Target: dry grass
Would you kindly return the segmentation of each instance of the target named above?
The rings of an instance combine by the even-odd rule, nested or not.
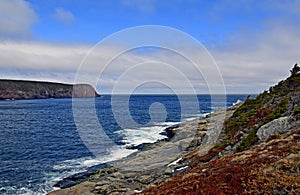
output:
[[[175,176],[171,179],[167,181],[158,183],[151,187],[146,188],[142,194],[255,194],[259,193],[264,194],[285,193],[286,194],[300,194],[300,174],[299,170],[300,164],[300,128],[299,128],[275,140],[270,140],[269,142],[260,144],[246,151],[214,160],[210,160],[212,155],[219,151],[215,147],[207,155],[201,156],[195,156],[191,163],[192,168]]]

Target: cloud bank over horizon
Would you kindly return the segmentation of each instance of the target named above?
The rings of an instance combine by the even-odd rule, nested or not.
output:
[[[300,16],[300,1],[290,1],[284,3],[269,1],[262,1],[258,3],[247,1],[243,3],[230,1],[219,1],[210,5],[203,5],[206,9],[200,7],[201,2],[195,1],[176,1],[176,6],[163,1],[149,1],[141,5],[139,1],[114,1],[113,8],[110,3],[104,3],[100,5],[93,1],[89,6],[80,0],[76,1],[73,7],[68,3],[40,3],[36,1],[12,0],[2,0],[0,4],[0,79],[42,80],[69,83],[73,83],[79,66],[92,47],[110,34],[117,32],[112,26],[119,24],[124,25],[124,21],[119,18],[114,18],[119,14],[127,19],[124,28],[151,23],[173,27],[189,34],[205,46],[211,54],[218,66],[223,77],[227,93],[258,93],[288,76],[289,70],[296,62],[300,62],[300,38],[298,34],[300,27],[297,20]],[[170,65],[180,62],[183,67],[189,67],[188,62],[181,59],[174,53],[161,49],[142,51],[143,48],[123,54],[99,81],[98,89],[100,93],[110,93],[112,88],[117,82],[120,76],[119,72],[126,66],[129,68],[143,61],[150,61],[156,59],[169,59]],[[86,72],[86,81],[98,69],[105,65],[100,63],[117,48],[126,47],[126,41],[110,44],[99,52],[99,56],[94,56],[95,70],[92,69]],[[205,79],[199,77],[187,68],[187,75],[191,81],[197,83],[197,92],[207,93]],[[163,65],[161,69],[153,74],[159,78],[168,78],[168,82],[176,83],[180,89],[182,81],[174,74],[164,72]],[[123,82],[128,86],[146,77],[152,77],[145,67],[141,72]],[[190,10],[192,15],[174,16],[179,10],[180,5]],[[94,15],[95,21],[90,18],[97,11],[96,6],[112,9],[106,12],[101,15]],[[193,49],[181,42],[169,44],[182,44],[183,49],[193,54]],[[85,40],[91,33],[100,36],[93,41]],[[111,14],[109,20],[98,22],[97,17],[103,17]],[[150,18],[158,15],[163,18],[150,21]],[[167,9],[165,15],[160,15],[160,9]],[[209,38],[199,32],[209,32]],[[151,87],[140,92],[151,92]],[[172,23],[178,20],[182,25]],[[159,92],[159,86],[156,86],[155,92]],[[89,16],[86,10],[84,6],[89,8]],[[168,25],[164,17],[171,21]],[[74,41],[64,41],[71,37]],[[108,28],[112,32],[103,32]],[[82,33],[82,39],[78,36]],[[204,23],[202,17],[206,18]],[[53,38],[55,32],[57,37]],[[135,18],[140,15],[140,19]],[[154,66],[149,63],[149,67]]]

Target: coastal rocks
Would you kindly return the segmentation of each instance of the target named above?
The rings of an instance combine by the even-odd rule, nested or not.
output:
[[[76,194],[85,195],[93,195],[92,191],[95,187],[95,183],[87,181],[86,181],[77,185],[70,188],[69,188],[62,190],[58,190],[48,193],[48,195],[72,195]]]
[[[258,129],[257,134],[256,134],[260,141],[266,141],[270,136],[271,135],[277,132],[280,133],[284,133],[286,132],[292,127],[291,122],[291,118],[289,117],[283,117],[276,119],[264,125]]]
[[[223,154],[230,155],[231,155],[235,153],[236,152],[236,148],[237,146],[236,145],[232,146],[229,145],[223,149],[226,151],[224,151],[225,153]]]
[[[103,168],[92,174],[87,179],[88,181],[94,183],[94,188],[90,191],[95,194],[134,194],[142,190],[153,183],[162,181],[188,170],[190,168],[188,160],[184,160],[182,157],[192,150],[196,150],[198,147],[202,149],[196,153],[199,155],[213,146],[213,141],[217,139],[218,134],[221,130],[215,128],[220,128],[223,122],[224,110],[220,112],[219,111],[202,119],[197,119],[179,124],[166,129],[167,140],[161,140],[152,144],[143,144],[133,149],[140,149],[140,152],[135,153],[121,160],[112,163],[109,167]],[[72,190],[74,193],[80,185],[77,185],[70,188],[60,190],[65,191]],[[206,137],[206,142],[202,146],[204,137]],[[214,136],[211,139],[210,136]]]
[[[91,191],[95,194],[133,194],[137,191],[139,191],[145,187],[147,185],[154,181],[158,178],[165,178],[161,175],[163,174],[157,174],[162,172],[159,170],[154,171],[150,172],[125,172],[121,170],[119,170],[111,174],[106,175],[102,175],[99,178],[97,174],[93,175],[89,178],[89,181],[95,183],[95,188]],[[76,187],[75,185],[74,188]]]
[[[84,178],[95,185],[89,192],[96,194],[134,194],[140,191],[152,183],[155,182],[164,180],[170,177],[174,174],[174,170],[177,170],[176,173],[186,170],[180,168],[185,166],[178,163],[176,163],[168,168],[167,165],[179,158],[179,155],[186,152],[186,148],[193,139],[198,124],[198,120],[193,121],[189,121],[180,125],[174,126],[168,129],[169,135],[173,134],[175,137],[169,137],[171,141],[161,141],[147,145],[143,145],[141,151],[114,163],[110,167],[105,167],[90,175]],[[78,184],[70,188],[62,189],[52,194],[63,194],[71,191],[75,193],[81,185]],[[60,183],[67,185],[70,178],[64,180]]]
[[[70,187],[76,185],[76,184],[81,182],[85,180],[91,175],[95,173],[96,171],[100,169],[105,171],[106,169],[104,168],[108,167],[108,164],[104,163],[102,164],[96,165],[87,169],[86,171],[75,174],[65,178],[62,180],[56,183],[53,187],[58,187],[62,189]],[[107,173],[111,173],[112,171],[113,170],[109,169],[110,170],[109,172],[105,172],[105,174]]]
[[[205,135],[202,141],[202,146],[207,145],[211,145],[215,144],[216,141],[221,133],[223,126],[224,121],[226,116],[226,110],[218,110],[207,116],[207,129],[205,133]]]
[[[78,183],[73,180],[65,178],[64,180],[63,178],[63,180],[56,183],[53,187],[58,187],[64,189],[62,188],[67,188],[73,186],[77,184]]]
[[[167,167],[164,173],[167,175],[172,175],[173,173],[173,169],[171,167]]]
[[[178,123],[177,125],[174,125],[165,129],[164,132],[162,132],[159,134],[167,136],[167,140],[165,141],[169,141],[172,137],[173,138],[175,134],[174,129],[179,127]]]

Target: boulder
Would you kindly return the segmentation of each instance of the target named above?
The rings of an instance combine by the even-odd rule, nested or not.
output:
[[[269,139],[270,135],[271,135],[277,132],[280,133],[284,133],[288,131],[292,126],[290,122],[290,117],[281,117],[279,118],[274,120],[264,125],[259,128],[256,134],[260,141],[265,141]]]

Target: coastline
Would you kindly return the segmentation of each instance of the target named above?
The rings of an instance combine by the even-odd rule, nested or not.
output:
[[[209,114],[205,117],[187,121],[165,128],[162,134],[168,137],[165,139],[156,141],[155,143],[141,144],[132,148],[139,150],[122,159],[94,166],[84,172],[73,175],[58,182],[54,187],[60,187],[61,189],[50,192],[49,195],[58,194],[72,194],[80,192],[92,191],[96,193],[102,193],[131,194],[139,192],[152,183],[164,180],[189,168],[187,160],[181,160],[185,155],[201,145],[202,150],[199,153],[204,153],[214,146],[215,141],[218,139],[225,115],[232,114],[236,106],[231,108],[218,110]]]
[[[0,100],[10,100],[37,99],[60,98],[90,98],[101,97],[97,92],[91,85],[87,84],[70,84],[40,81],[16,80],[0,79]]]

